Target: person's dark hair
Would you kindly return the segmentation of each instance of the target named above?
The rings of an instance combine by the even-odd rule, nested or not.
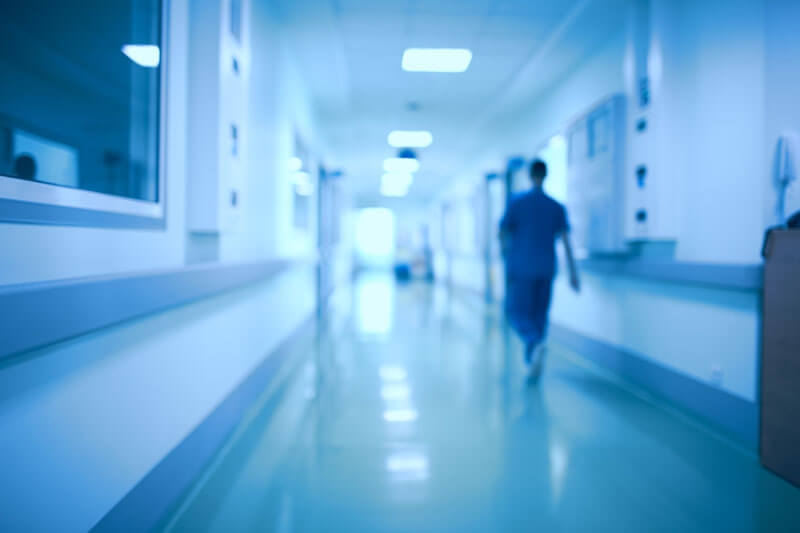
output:
[[[15,159],[14,166],[14,172],[16,177],[28,180],[34,180],[36,175],[36,163],[34,158],[29,154],[21,154]]]
[[[539,159],[535,159],[530,166],[530,175],[531,179],[544,179],[547,175],[547,166],[544,161]]]

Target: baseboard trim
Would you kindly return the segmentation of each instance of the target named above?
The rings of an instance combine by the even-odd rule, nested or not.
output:
[[[552,339],[577,352],[582,356],[610,370],[624,379],[653,393],[679,408],[699,418],[733,438],[751,450],[757,451],[759,438],[759,407],[757,403],[751,402],[654,362],[641,355],[586,336],[568,328],[554,324],[549,328]]]
[[[150,531],[158,526],[199,478],[205,469],[264,391],[275,380],[295,349],[317,329],[317,319],[313,314],[285,340],[246,378],[183,440],[142,479],[91,529],[95,532]]]

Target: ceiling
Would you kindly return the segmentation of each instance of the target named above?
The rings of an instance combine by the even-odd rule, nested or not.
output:
[[[407,199],[419,201],[430,199],[475,160],[476,152],[492,145],[491,125],[521,109],[588,57],[599,46],[624,29],[626,0],[280,0],[280,13],[292,43],[292,49],[310,89],[322,131],[360,200],[371,203],[378,200],[382,160],[395,154],[385,138],[394,129],[428,129],[434,134],[433,146],[419,151],[421,166]],[[402,52],[409,47],[470,48],[475,56],[467,72],[461,74],[407,73],[400,68]],[[474,169],[477,173],[493,169]]]

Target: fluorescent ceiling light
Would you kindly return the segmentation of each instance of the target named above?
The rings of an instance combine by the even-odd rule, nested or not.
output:
[[[388,136],[388,142],[390,146],[398,148],[424,148],[429,146],[432,144],[433,140],[432,134],[428,131],[398,131],[392,131]]]
[[[405,50],[402,59],[402,66],[403,70],[413,72],[434,72],[457,73],[466,71],[470,64],[472,57],[472,52],[467,49],[443,48],[410,48]]]
[[[392,197],[405,197],[408,193],[408,187],[402,187],[382,185],[380,190],[381,196]]]
[[[400,186],[407,187],[411,185],[413,181],[413,175],[409,172],[390,172],[383,174],[381,181],[382,185],[395,186]]]
[[[122,52],[133,62],[143,67],[150,68],[158,67],[160,63],[160,50],[158,46],[154,45],[137,45],[129,44],[122,47]]]
[[[384,162],[383,168],[387,173],[402,172],[411,173],[419,170],[420,165],[418,159],[406,158],[387,158]]]

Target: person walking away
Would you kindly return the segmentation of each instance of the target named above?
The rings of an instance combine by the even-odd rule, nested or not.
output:
[[[506,313],[509,323],[523,341],[525,346],[524,357],[530,381],[536,383],[541,375],[546,354],[545,342],[553,281],[556,274],[555,244],[558,239],[563,240],[568,264],[570,285],[578,293],[580,289],[580,282],[569,237],[569,224],[565,208],[543,191],[543,184],[547,174],[547,165],[537,158],[530,166],[530,176],[533,186],[530,191],[516,196],[511,200],[501,221],[499,236],[506,268],[507,292],[505,301]]]

